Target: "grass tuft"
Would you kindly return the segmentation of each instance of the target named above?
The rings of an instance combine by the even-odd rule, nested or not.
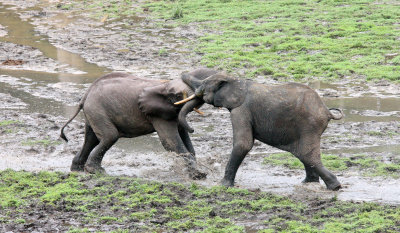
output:
[[[373,158],[361,154],[359,155],[353,155],[350,157],[343,157],[336,155],[330,155],[322,154],[321,159],[323,164],[327,169],[335,171],[342,171],[346,170],[353,169],[359,170],[361,175],[368,176],[381,176],[397,178],[399,177],[400,165],[399,161],[392,161],[392,163],[385,162],[382,158],[377,156]],[[304,169],[304,167],[300,160],[298,159],[290,153],[285,152],[269,155],[264,158],[264,164],[270,164],[284,166],[291,169]]]

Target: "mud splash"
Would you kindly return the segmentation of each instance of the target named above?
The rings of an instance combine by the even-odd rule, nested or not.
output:
[[[22,59],[26,63],[16,66],[0,66],[0,98],[2,115],[0,121],[13,121],[10,125],[0,127],[1,162],[0,169],[8,168],[32,171],[47,170],[68,172],[71,161],[83,142],[83,122],[81,118],[71,124],[66,133],[70,141],[66,144],[59,139],[59,128],[71,115],[80,98],[93,80],[109,70],[128,70],[143,77],[173,79],[186,69],[195,69],[196,59],[187,59],[187,51],[182,49],[182,37],[189,36],[180,34],[179,30],[154,28],[146,19],[129,19],[104,24],[43,7],[28,6],[22,10],[0,5],[0,51],[0,63],[7,59]],[[369,156],[398,156],[400,133],[398,125],[400,107],[398,101],[399,85],[385,82],[367,83],[358,79],[334,84],[314,82],[308,84],[319,92],[327,106],[343,108],[346,116],[343,120],[331,122],[322,139],[323,153],[333,153],[342,156],[363,153]],[[257,142],[239,170],[236,181],[238,187],[274,192],[286,195],[328,198],[336,196],[341,200],[373,201],[400,204],[400,180],[362,177],[354,171],[337,172],[338,177],[345,187],[339,192],[328,192],[323,184],[300,184],[305,172],[262,164],[263,158],[279,150]],[[192,182],[183,168],[183,159],[173,153],[165,152],[156,134],[133,139],[122,139],[106,154],[103,165],[110,175],[126,175],[161,181]],[[207,180],[195,182],[209,186],[219,184],[232,146],[232,134],[228,111],[205,106],[206,118],[191,113],[189,120],[195,129],[192,139],[197,152],[199,167],[209,173]],[[168,53],[160,57],[159,49],[165,49]],[[373,132],[390,132],[394,132],[389,135],[374,134]],[[139,42],[128,46],[128,42],[138,38]],[[77,24],[82,24],[81,30],[75,30]],[[261,82],[274,83],[261,77]],[[110,37],[119,43],[110,44]],[[84,40],[90,37],[94,40]]]

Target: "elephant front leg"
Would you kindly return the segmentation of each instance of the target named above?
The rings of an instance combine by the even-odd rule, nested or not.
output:
[[[254,139],[250,122],[245,120],[243,116],[237,115],[237,117],[233,114],[231,115],[233,130],[233,149],[228,163],[225,169],[225,174],[223,179],[221,183],[225,186],[233,186],[235,177],[238,169],[247,154],[252,148],[254,143]]]
[[[202,172],[198,170],[195,157],[187,148],[178,130],[178,123],[175,121],[168,121],[161,119],[152,119],[153,126],[157,133],[164,148],[168,151],[172,151],[181,155],[185,162],[188,169],[189,174],[190,178],[197,180],[206,178],[207,174]]]

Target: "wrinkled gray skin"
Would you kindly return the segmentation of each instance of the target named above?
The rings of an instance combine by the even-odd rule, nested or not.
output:
[[[164,148],[182,155],[185,159],[189,167],[189,173],[192,179],[201,179],[206,177],[206,173],[201,173],[196,169],[195,152],[187,131],[182,127],[178,125],[178,116],[181,106],[177,106],[172,103],[182,99],[184,93],[193,94],[193,90],[180,79],[170,81],[164,80],[151,80],[141,79],[125,73],[112,73],[95,80],[82,99],[75,114],[61,129],[61,137],[67,141],[63,131],[67,124],[73,120],[82,108],[86,119],[84,145],[80,151],[74,158],[71,167],[71,171],[85,171],[91,173],[104,172],[101,163],[104,155],[109,148],[121,137],[131,138],[152,133],[156,131]],[[201,80],[217,72],[209,69],[200,69],[189,73]],[[200,107],[202,102],[191,101],[195,107]]]
[[[330,119],[339,119],[343,116],[340,110],[341,116],[333,115],[324,104],[316,92],[304,85],[293,83],[277,86],[269,86],[246,80],[232,78],[222,74],[215,74],[202,81],[188,73],[184,73],[182,77],[183,81],[196,90],[196,99],[200,99],[216,107],[226,107],[230,112],[233,130],[233,149],[221,184],[227,186],[233,186],[237,170],[246,155],[252,148],[255,139],[291,153],[301,160],[305,167],[306,177],[303,182],[319,182],[320,176],[329,190],[337,190],[342,187],[335,175],[326,169],[323,165],[320,158],[320,138],[327,126]],[[184,106],[179,116],[180,124],[186,127],[189,131],[194,131],[187,125]]]

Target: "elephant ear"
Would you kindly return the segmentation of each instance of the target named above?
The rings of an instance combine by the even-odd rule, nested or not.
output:
[[[245,81],[229,77],[223,74],[216,74],[205,80],[205,88],[211,88],[214,94],[213,105],[217,107],[224,107],[230,110],[235,108],[241,105],[244,101],[246,96],[247,90],[247,85]]]
[[[167,120],[171,120],[177,117],[179,112],[179,107],[176,106],[169,100],[168,95],[171,95],[171,93],[168,93],[168,85],[163,84],[157,86],[145,88],[139,96],[138,104],[141,111],[148,116],[157,117]]]

